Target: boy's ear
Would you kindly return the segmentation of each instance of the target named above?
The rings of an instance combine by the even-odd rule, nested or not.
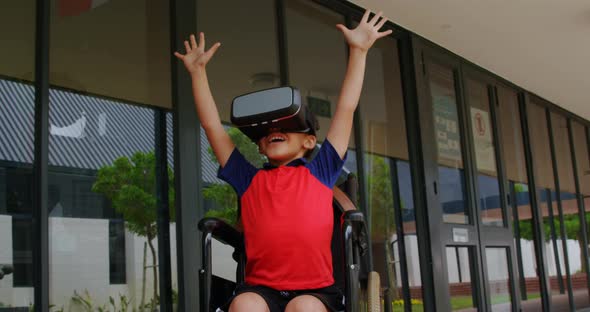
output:
[[[317,140],[316,136],[312,135],[307,135],[303,143],[303,145],[306,149],[311,150],[316,147]]]

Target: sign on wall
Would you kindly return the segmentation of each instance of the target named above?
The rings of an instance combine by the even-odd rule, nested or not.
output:
[[[492,138],[489,112],[477,108],[471,107],[471,119],[473,136],[474,140],[476,160],[477,167],[479,171],[484,171],[495,174],[496,170],[493,141]]]
[[[462,161],[460,139],[456,106],[454,98],[446,95],[433,95],[433,107],[438,153],[439,159],[443,158],[446,160],[460,162]]]

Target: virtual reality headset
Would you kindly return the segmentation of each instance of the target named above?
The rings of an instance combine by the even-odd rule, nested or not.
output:
[[[238,96],[232,101],[231,116],[231,122],[253,141],[257,143],[262,138],[269,134],[269,130],[276,128],[283,132],[296,132],[314,134],[319,130],[319,123],[313,114],[303,102],[299,90],[295,88],[287,86],[267,89]]]

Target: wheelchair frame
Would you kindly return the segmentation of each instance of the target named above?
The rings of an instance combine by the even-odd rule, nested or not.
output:
[[[341,214],[341,225],[340,232],[342,241],[340,247],[344,257],[344,290],[346,311],[351,312],[360,311],[360,300],[363,293],[369,287],[379,287],[379,283],[369,282],[369,277],[378,279],[378,274],[374,272],[369,272],[368,241],[367,230],[363,213],[355,209],[354,205],[347,195],[336,186],[334,190],[333,206],[335,211]],[[220,219],[214,218],[204,218],[198,223],[199,230],[203,233],[202,240],[202,267],[199,271],[200,281],[200,295],[201,311],[211,311],[212,279],[212,263],[211,244],[213,238],[234,248],[234,260],[238,261],[236,276],[236,284],[244,282],[246,258],[242,232]],[[369,299],[378,302],[369,302],[370,311],[375,311],[375,306],[380,306],[379,289],[369,289],[367,292]],[[333,269],[336,275],[336,268]]]

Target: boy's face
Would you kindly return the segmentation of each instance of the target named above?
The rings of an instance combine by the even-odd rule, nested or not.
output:
[[[269,159],[270,163],[277,166],[284,165],[295,159],[303,157],[307,151],[313,149],[316,144],[316,137],[310,134],[304,133],[286,132],[282,132],[277,129],[271,129],[270,133],[258,141],[259,152],[264,155]]]

